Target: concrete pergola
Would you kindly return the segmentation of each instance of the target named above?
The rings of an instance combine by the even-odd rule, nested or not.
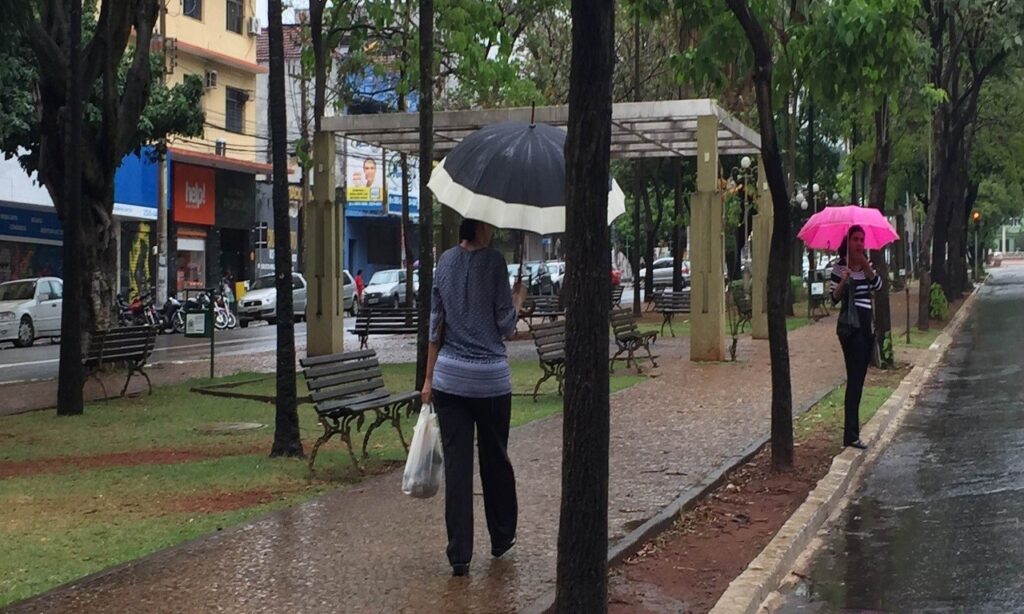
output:
[[[713,99],[619,103],[613,104],[611,154],[613,158],[697,157],[697,189],[691,204],[691,360],[724,360],[726,354],[725,331],[725,294],[721,285],[724,274],[723,200],[719,179],[719,155],[759,155],[760,135],[722,109]],[[334,201],[335,188],[334,165],[315,162],[314,200],[307,205],[306,223],[307,275],[311,289],[307,303],[308,334],[307,351],[310,356],[342,352],[343,335],[341,295],[343,211]],[[344,137],[410,155],[419,154],[419,113],[329,116],[321,120],[321,132],[314,136],[314,160],[334,160],[336,137]],[[434,114],[434,154],[439,160],[471,133],[487,125],[509,121],[531,121],[566,127],[569,115],[568,105],[438,112]],[[766,283],[771,227],[771,202],[763,168],[759,163],[759,213],[754,218],[753,257],[753,337],[767,338]]]

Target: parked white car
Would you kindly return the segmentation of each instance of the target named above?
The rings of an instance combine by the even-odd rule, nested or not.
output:
[[[0,342],[12,341],[16,347],[27,347],[32,345],[36,339],[60,337],[63,287],[61,279],[52,276],[7,282],[0,284]]]
[[[655,288],[671,287],[673,282],[672,257],[663,257],[655,260],[653,264],[653,281]],[[683,286],[684,288],[690,285],[690,264],[689,260],[681,260],[680,265]],[[644,280],[646,275],[646,268],[641,268],[638,279]]]
[[[406,269],[379,270],[373,274],[363,293],[363,306],[372,308],[383,307],[397,307],[406,302]],[[413,277],[413,288],[414,292],[418,291],[419,282],[417,270]]]

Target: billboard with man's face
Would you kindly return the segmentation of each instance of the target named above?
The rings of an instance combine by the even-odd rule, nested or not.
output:
[[[384,162],[381,149],[362,143],[354,141],[348,141],[346,154],[347,162],[346,194],[348,202],[375,203],[382,203],[384,195],[383,182],[385,172],[382,167]]]

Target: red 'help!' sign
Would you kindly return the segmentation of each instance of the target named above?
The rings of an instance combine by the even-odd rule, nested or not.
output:
[[[215,170],[210,168],[176,163],[173,167],[173,216],[175,221],[194,224],[212,226],[215,220]]]

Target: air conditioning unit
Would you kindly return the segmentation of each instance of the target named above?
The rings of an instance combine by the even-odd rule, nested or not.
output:
[[[217,71],[213,70],[207,70],[205,73],[205,87],[208,89],[216,88],[218,83],[218,75]]]
[[[262,31],[262,26],[259,18],[255,16],[248,17],[247,26],[247,32],[249,36],[259,36]]]

